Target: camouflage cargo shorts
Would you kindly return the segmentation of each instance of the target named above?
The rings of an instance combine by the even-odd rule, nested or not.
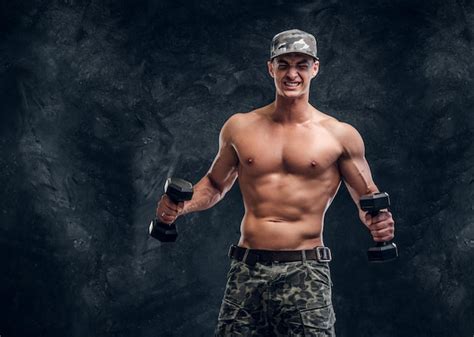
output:
[[[332,304],[332,286],[329,263],[311,260],[292,262],[276,262],[265,264],[257,263],[253,266],[232,259],[227,276],[227,282],[215,332],[215,336],[246,336],[307,336],[322,337],[335,336],[334,324],[336,320]]]

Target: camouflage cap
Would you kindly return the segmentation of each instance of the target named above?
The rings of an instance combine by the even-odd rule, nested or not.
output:
[[[315,37],[313,35],[297,29],[293,29],[291,30],[283,31],[274,36],[271,45],[271,54],[270,59],[284,54],[293,53],[302,53],[313,57],[319,60],[317,56],[317,46]]]

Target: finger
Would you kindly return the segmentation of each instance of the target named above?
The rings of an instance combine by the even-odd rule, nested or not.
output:
[[[389,217],[388,218],[381,220],[375,221],[375,220],[371,223],[370,227],[375,226],[381,227],[379,226],[388,227],[392,227],[394,226],[394,222],[393,218]]]
[[[165,223],[170,224],[174,222],[176,218],[175,216],[170,215],[165,212],[162,212],[160,216],[160,221]]]
[[[164,204],[169,205],[176,205],[173,201],[167,194],[163,194],[162,196],[162,200]]]
[[[367,226],[370,226],[372,223],[372,216],[368,213],[365,214],[365,219]]]
[[[164,218],[165,219],[161,219],[160,222],[170,225],[174,222],[174,219]]]
[[[373,236],[374,240],[379,241],[387,241],[387,239],[390,240],[394,237],[394,231],[392,228],[388,228],[384,230],[371,232],[372,236]]]
[[[164,211],[163,207],[158,207],[155,212],[155,217],[159,219],[161,219],[162,215],[162,214]]]
[[[377,230],[381,230],[387,228],[393,228],[394,222],[392,221],[384,221],[382,222],[374,223],[369,226],[369,229],[372,231]]]
[[[169,215],[177,216],[176,215],[178,214],[178,210],[174,208],[166,207],[165,207],[164,211]]]
[[[383,221],[387,219],[391,218],[391,214],[388,212],[381,212],[372,218],[374,223],[377,222]]]
[[[373,230],[371,230],[371,234],[372,233],[379,235],[379,236],[385,234],[389,233],[393,233],[394,232],[394,228],[392,227],[384,227],[384,228]]]
[[[164,218],[165,217],[170,215],[171,213],[171,211],[165,207],[163,206],[161,207],[159,207],[156,211],[156,217],[160,219]]]
[[[386,229],[374,231],[371,231],[371,233],[374,239],[377,238],[381,238],[389,236],[393,236],[394,232],[395,231],[391,228],[386,228]]]
[[[166,208],[168,206],[169,202],[168,197],[164,194],[158,202],[157,205],[157,210]]]
[[[177,211],[179,207],[178,204],[175,203],[169,199],[169,200],[166,201],[165,204],[168,209]]]

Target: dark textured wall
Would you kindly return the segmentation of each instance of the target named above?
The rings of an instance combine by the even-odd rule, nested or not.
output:
[[[312,84],[311,102],[320,109],[357,127],[365,139],[368,159],[377,185],[391,194],[401,257],[393,264],[368,265],[364,252],[372,243],[346,190],[342,188],[326,218],[325,243],[333,249],[332,265],[338,336],[353,337],[434,336],[471,337],[474,333],[474,237],[473,54],[474,4],[467,0],[430,1],[258,1],[244,0],[160,1],[33,0],[0,2],[0,199],[0,333],[1,337],[58,336],[211,336],[216,321],[228,267],[227,246],[237,242],[243,208],[237,184],[215,208],[179,219],[180,239],[173,245],[162,244],[147,237],[147,226],[168,173],[196,182],[205,174],[217,150],[219,128],[230,115],[270,103],[275,94],[265,67],[271,37],[279,31],[295,27],[315,33],[320,44],[321,72]]]

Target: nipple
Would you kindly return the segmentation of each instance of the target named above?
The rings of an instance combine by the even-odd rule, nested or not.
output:
[[[312,160],[314,161],[311,161],[311,166],[316,167],[317,165],[316,161]]]
[[[247,161],[250,165],[251,164],[253,163],[253,159],[252,158],[248,158]]]

